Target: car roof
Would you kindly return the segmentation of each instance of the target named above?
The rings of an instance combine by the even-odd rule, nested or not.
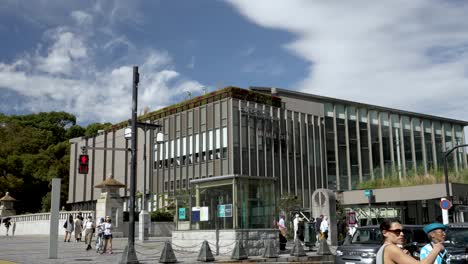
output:
[[[422,229],[423,227],[423,225],[412,225],[402,224],[403,227],[407,229]],[[366,226],[356,227],[359,229],[373,229],[377,228],[377,229],[381,227],[378,225],[368,225],[370,226]]]

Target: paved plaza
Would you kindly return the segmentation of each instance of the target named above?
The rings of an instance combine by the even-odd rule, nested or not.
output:
[[[35,264],[76,263],[117,263],[121,260],[123,251],[127,243],[127,238],[115,238],[113,241],[113,254],[97,254],[94,249],[93,243],[93,250],[86,251],[84,242],[64,242],[59,238],[57,259],[48,259],[48,244],[49,238],[46,236],[22,236],[10,237],[0,236],[0,264],[13,263]],[[165,242],[171,238],[157,238],[153,237],[143,243],[135,240],[135,247],[140,263],[159,263],[160,256]],[[307,252],[307,257],[296,258],[288,255],[290,254],[280,254],[279,258],[270,259],[266,262],[266,259],[259,257],[250,257],[243,262],[285,263],[299,261],[302,263],[333,263],[333,261],[325,261],[326,258],[318,256],[313,252]],[[198,252],[175,251],[175,255],[179,263],[197,263]],[[222,263],[230,263],[241,262],[231,260],[229,255],[219,256],[215,256],[215,262]]]

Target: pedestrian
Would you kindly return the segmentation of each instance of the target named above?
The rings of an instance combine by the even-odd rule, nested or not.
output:
[[[322,235],[322,238],[326,240],[328,239],[328,235],[329,225],[327,216],[323,216],[323,218],[320,225],[320,231]]]
[[[92,249],[91,245],[92,237],[95,231],[95,225],[91,215],[89,216],[88,216],[87,220],[84,225],[85,233],[85,240],[86,246],[87,244],[86,250],[88,250]]]
[[[4,224],[6,228],[6,236],[9,236],[9,228],[11,224],[10,220],[6,220],[4,223]]]
[[[108,254],[112,254],[112,228],[113,230],[111,218],[108,216],[107,215],[105,219],[104,230],[104,252],[107,252]]]
[[[380,225],[380,230],[383,240],[383,244],[377,252],[376,261],[377,264],[386,264],[390,263],[399,264],[412,264],[421,263],[428,264],[433,263],[439,253],[440,252],[445,250],[444,246],[440,243],[433,244],[433,249],[430,253],[424,260],[418,261],[412,257],[408,255],[398,246],[405,242],[403,228],[399,220],[395,219],[385,219]]]
[[[74,221],[73,216],[71,213],[68,218],[65,222],[63,226],[65,230],[65,235],[64,242],[70,242],[72,232],[74,231]]]
[[[317,243],[320,240],[321,236],[320,227],[323,217],[323,215],[320,215],[320,216],[316,218],[315,227],[316,235],[317,239]]]
[[[12,228],[12,237],[14,237],[16,229],[16,221],[13,221]]]
[[[101,217],[99,221],[96,225],[97,232],[96,245],[96,251],[99,253],[103,253],[103,247],[104,231],[104,227],[105,221],[103,217]]]
[[[445,231],[448,227],[440,223],[432,223],[427,225],[423,229],[428,236],[430,243],[424,246],[420,251],[420,259],[426,259],[433,249],[435,244],[444,243],[446,235]],[[435,261],[434,260],[434,264],[439,264],[446,263],[448,255],[445,249],[439,252]]]
[[[284,214],[282,214],[278,222],[278,228],[280,232],[279,236],[279,240],[280,250],[285,250],[286,248],[287,239],[286,236],[286,231],[285,218]]]
[[[303,218],[299,217],[299,214],[296,214],[293,221],[294,233],[294,240],[295,242],[297,238],[298,240],[299,232],[299,225],[301,221],[302,223],[302,219]]]
[[[83,226],[83,221],[81,219],[80,214],[82,213],[79,213],[79,214],[75,220],[75,242],[79,242],[81,241]]]
[[[338,235],[338,240],[340,241],[344,241],[346,237],[347,233],[348,225],[347,226],[346,216],[344,216],[338,221],[337,225]]]

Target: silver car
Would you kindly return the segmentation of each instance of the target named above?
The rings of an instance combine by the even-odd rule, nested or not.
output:
[[[350,242],[344,244],[338,247],[335,256],[335,263],[342,264],[369,264],[376,263],[376,253],[381,246],[383,241],[380,233],[379,226],[373,225],[372,226],[358,227]],[[422,229],[423,225],[403,225],[405,236],[405,243],[404,247],[410,251],[411,255],[417,259],[419,259],[419,249],[427,243],[427,237]]]

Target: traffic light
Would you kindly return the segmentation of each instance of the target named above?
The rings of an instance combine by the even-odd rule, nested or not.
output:
[[[83,154],[79,156],[79,162],[78,173],[83,174],[88,174],[89,166],[89,156],[85,154]]]

